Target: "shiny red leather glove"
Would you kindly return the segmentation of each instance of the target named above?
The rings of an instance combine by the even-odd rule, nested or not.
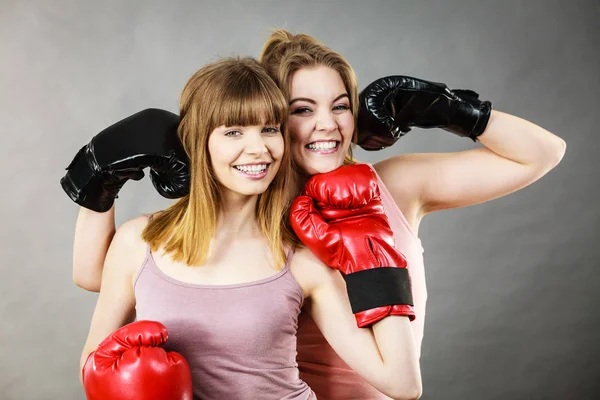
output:
[[[394,246],[393,234],[382,204],[376,175],[367,164],[358,164],[341,167],[331,172],[312,176],[305,186],[303,195],[296,198],[291,207],[290,217],[292,226],[299,239],[325,264],[342,272],[345,278],[350,302],[359,327],[365,327],[390,315],[404,315],[413,320],[415,316],[413,308],[412,294],[406,259]]]
[[[127,325],[117,330],[100,343],[97,349],[89,355],[83,368],[83,384],[88,400],[148,400],[152,399],[171,400],[193,400],[192,379],[189,364],[181,354],[174,352],[167,352],[161,348],[167,341],[168,333],[165,327],[159,322],[142,320]]]

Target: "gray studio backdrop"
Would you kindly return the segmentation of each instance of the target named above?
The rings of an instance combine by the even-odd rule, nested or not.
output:
[[[599,399],[598,292],[600,275],[598,235],[600,186],[598,176],[600,141],[597,125],[600,90],[599,1],[337,1],[255,2],[151,1],[1,0],[0,5],[0,93],[2,249],[0,259],[0,399],[84,399],[78,380],[78,361],[97,296],[74,286],[71,275],[71,249],[77,208],[60,189],[59,180],[75,152],[102,128],[145,107],[161,107],[177,112],[179,94],[188,77],[206,62],[234,54],[257,56],[272,27],[312,34],[347,57],[359,75],[360,87],[383,75],[404,74],[447,83],[452,88],[473,88],[498,109],[529,119],[562,136],[569,146],[561,164],[539,182],[505,198],[468,208],[426,216],[419,231],[424,244],[429,297],[422,361],[425,399]],[[370,162],[404,152],[458,151],[475,145],[440,130],[415,130],[390,149],[377,153],[355,152],[359,159]],[[117,222],[167,206],[147,180],[127,183],[118,200]]]

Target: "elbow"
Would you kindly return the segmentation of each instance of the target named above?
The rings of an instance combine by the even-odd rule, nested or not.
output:
[[[87,291],[94,292],[100,292],[100,280],[91,278],[88,276],[83,276],[74,272],[73,277],[73,281],[75,285]]]
[[[536,171],[539,177],[544,175],[556,167],[562,160],[566,151],[566,142],[559,137],[553,136],[551,140],[543,146],[541,148],[538,157],[530,165],[533,170]]]
[[[566,142],[562,139],[558,137],[554,137],[554,142],[548,151],[547,159],[550,169],[551,169],[557,166],[563,158],[566,151]]]
[[[416,376],[412,381],[408,381],[404,379],[398,379],[394,384],[389,387],[385,394],[390,397],[396,400],[413,400],[420,399],[422,395],[422,382],[419,375],[418,379]]]
[[[406,387],[401,390],[392,392],[388,394],[392,399],[399,400],[416,400],[421,398],[422,393],[422,389],[420,386],[421,385],[410,388],[406,388]]]

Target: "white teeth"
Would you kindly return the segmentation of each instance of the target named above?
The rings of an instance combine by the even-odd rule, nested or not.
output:
[[[245,165],[235,166],[233,167],[243,172],[250,174],[259,174],[265,171],[267,167],[267,164],[257,164],[253,165]]]
[[[324,142],[310,143],[307,147],[312,150],[327,150],[335,148],[337,146],[337,142],[335,141],[327,141],[329,142]]]

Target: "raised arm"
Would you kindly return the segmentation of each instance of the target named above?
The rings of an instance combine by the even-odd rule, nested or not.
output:
[[[376,80],[365,88],[361,94],[361,111],[359,117],[359,145],[368,150],[376,150],[393,144],[400,136],[414,128],[441,128],[456,135],[477,141],[486,147],[459,152],[399,155],[376,164],[375,168],[405,214],[412,214],[407,208],[416,208],[419,215],[438,210],[466,206],[487,201],[516,191],[536,181],[557,165],[565,154],[566,144],[562,139],[535,124],[515,116],[493,110],[490,101],[481,101],[477,93],[467,90],[451,90],[442,84],[404,76],[391,76]]]
[[[178,198],[184,196],[189,190],[188,160],[177,136],[179,116],[164,110],[156,109],[146,109],[115,123],[94,136],[90,142],[81,148],[67,168],[67,172],[61,180],[62,188],[72,200],[81,206],[75,232],[73,259],[73,278],[75,283],[84,289],[97,292],[100,286],[100,279],[105,256],[115,231],[114,212],[114,202],[123,185],[129,180],[138,180],[143,178],[145,168],[150,168],[150,177],[158,193],[167,198]]]
[[[73,248],[73,280],[76,285],[89,291],[95,292],[99,292],[102,278],[103,267],[109,247],[115,233],[115,221],[114,216],[115,208],[114,204],[109,210],[103,213],[90,210],[84,207],[80,208],[76,224]]]
[[[477,140],[486,147],[451,153],[430,153],[402,155],[385,160],[374,166],[395,199],[411,198],[418,199],[418,206],[422,214],[440,210],[467,206],[484,202],[512,193],[527,186],[541,178],[558,164],[564,155],[566,145],[564,141],[546,130],[526,120],[501,112],[493,111],[486,129]]]

